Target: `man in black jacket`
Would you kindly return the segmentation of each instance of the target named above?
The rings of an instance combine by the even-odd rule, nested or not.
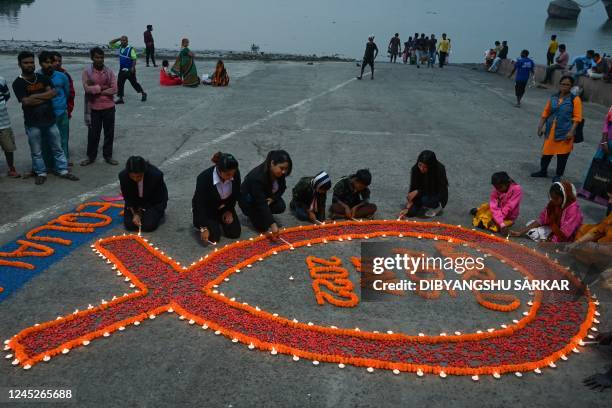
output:
[[[139,156],[133,156],[128,159],[125,169],[119,173],[119,178],[121,190],[125,202],[124,215],[124,224],[126,228],[131,231],[141,230],[145,232],[151,232],[157,229],[166,209],[168,198],[168,193],[162,172]]]

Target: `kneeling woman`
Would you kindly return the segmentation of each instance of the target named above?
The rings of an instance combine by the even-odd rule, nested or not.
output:
[[[120,172],[119,177],[121,191],[125,201],[124,216],[124,224],[126,228],[131,231],[141,230],[145,232],[150,232],[157,229],[166,209],[168,198],[168,193],[162,172],[154,166],[150,164],[140,156],[133,156],[128,159],[124,170]]]
[[[448,182],[444,165],[438,161],[433,151],[425,150],[420,153],[416,163],[411,170],[410,188],[408,194],[406,207],[400,213],[400,218],[419,216],[424,212],[425,217],[435,217],[446,205],[448,201]]]
[[[526,234],[535,241],[566,242],[573,242],[576,234],[582,224],[583,216],[580,208],[576,200],[576,194],[574,186],[570,183],[566,181],[552,183],[549,192],[550,200],[546,207],[541,213],[538,220],[531,221],[526,227],[521,230],[512,232],[511,236],[520,236]]]
[[[331,180],[329,176],[326,172],[322,171],[314,177],[303,177],[292,190],[293,196],[290,206],[291,210],[300,221],[309,221],[315,223],[322,223],[325,219],[325,209],[327,192],[331,187]]]
[[[218,152],[213,156],[212,161],[215,165],[205,170],[198,176],[195,192],[192,201],[193,224],[200,232],[200,236],[203,243],[218,242],[222,234],[228,238],[235,239],[240,236],[241,228],[235,209],[240,193],[240,187],[241,183],[237,160],[230,154]]]
[[[278,237],[279,233],[278,226],[272,214],[279,214],[285,212],[286,206],[282,196],[286,189],[286,179],[292,172],[292,160],[288,153],[282,149],[269,152],[264,162],[250,171],[242,183],[239,204],[242,211],[249,219],[257,231],[262,232],[270,231],[274,237]]]

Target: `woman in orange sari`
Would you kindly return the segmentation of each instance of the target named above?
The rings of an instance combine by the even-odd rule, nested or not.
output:
[[[211,86],[228,86],[230,79],[225,68],[222,60],[218,60],[215,71],[211,79]]]
[[[189,87],[196,87],[200,84],[200,80],[198,76],[196,67],[194,61],[194,55],[189,48],[189,39],[183,37],[181,44],[182,49],[181,50],[172,69],[173,73],[182,79],[182,85]]]
[[[568,158],[573,148],[575,132],[578,126],[582,121],[582,103],[580,97],[571,94],[571,89],[574,84],[574,79],[570,76],[564,76],[560,79],[559,86],[559,93],[555,94],[550,97],[542,114],[540,122],[538,126],[538,136],[547,135],[543,145],[541,161],[540,163],[541,169],[537,172],[531,174],[532,177],[547,177],[547,169],[552,160],[553,156],[557,155],[557,161],[556,174],[552,182],[558,182],[562,177],[564,173]]]

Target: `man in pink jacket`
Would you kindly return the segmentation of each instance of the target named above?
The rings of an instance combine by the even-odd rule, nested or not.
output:
[[[117,161],[113,159],[113,149],[115,118],[115,107],[114,96],[117,92],[117,83],[115,74],[104,63],[104,51],[100,48],[95,46],[90,52],[92,64],[85,69],[82,74],[82,80],[85,93],[85,121],[88,127],[87,159],[81,162],[81,166],[88,166],[96,161],[102,129],[104,129],[103,154],[104,159],[108,164],[117,165]]]

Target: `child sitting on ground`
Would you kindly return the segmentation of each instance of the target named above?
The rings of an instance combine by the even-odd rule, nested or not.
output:
[[[333,218],[359,219],[364,218],[372,218],[377,209],[376,205],[368,202],[370,195],[370,191],[368,187],[371,183],[371,172],[367,169],[362,169],[350,176],[341,178],[334,187],[333,193],[332,204],[330,210]]]
[[[162,60],[162,68],[160,71],[160,86],[176,86],[182,84],[181,78],[174,74],[170,69],[168,60]]]
[[[290,206],[291,210],[298,219],[302,221],[309,221],[315,223],[321,223],[325,221],[326,199],[327,192],[332,186],[330,177],[326,172],[322,171],[313,177],[302,177],[292,190],[293,196]]]
[[[521,236],[526,234],[535,241],[547,241],[556,243],[565,242],[573,242],[576,234],[583,221],[583,216],[580,208],[576,200],[575,187],[568,181],[554,182],[549,191],[550,200],[546,207],[541,213],[538,220],[534,220],[528,223],[526,227],[518,231],[511,231],[512,236]]]
[[[522,191],[520,185],[513,181],[506,172],[497,172],[492,175],[491,179],[491,183],[494,187],[490,195],[489,202],[483,204],[477,208],[473,208],[470,212],[473,217],[473,226],[480,228],[487,229],[494,232],[506,233],[508,228],[512,226],[519,214],[522,195]]]

